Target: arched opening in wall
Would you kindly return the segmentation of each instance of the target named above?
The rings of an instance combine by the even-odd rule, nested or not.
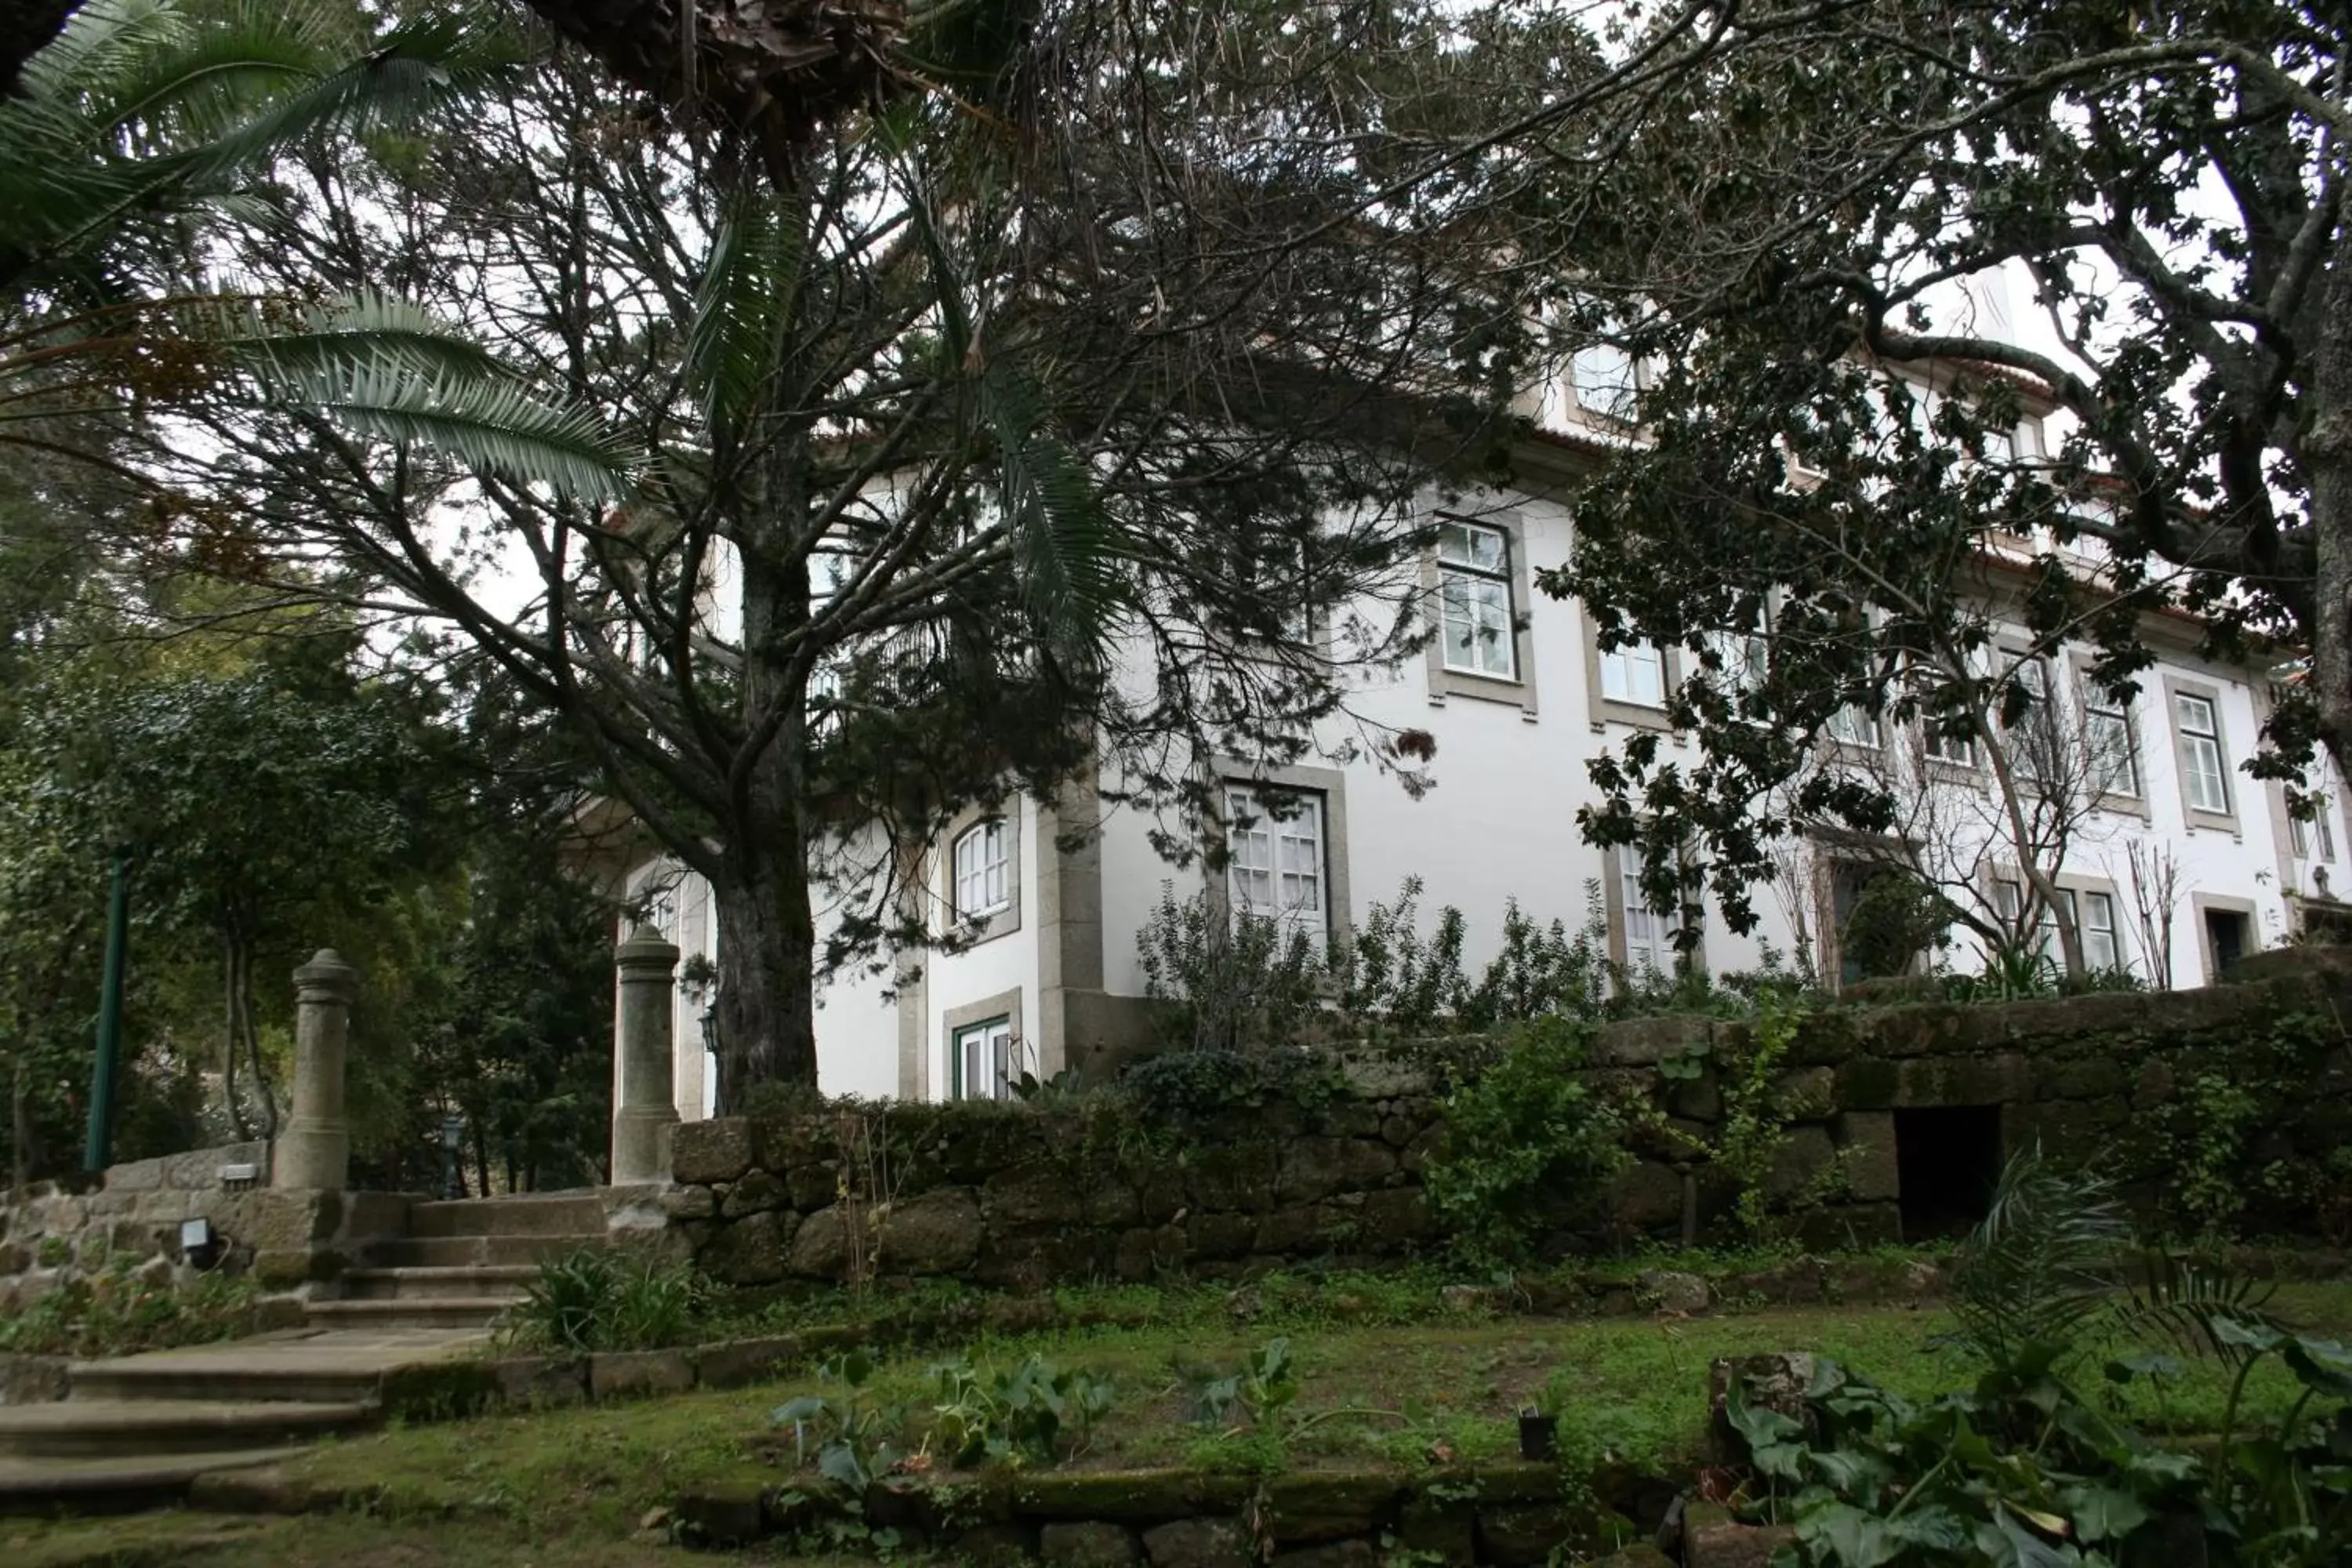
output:
[[[1894,1112],[1903,1239],[1907,1242],[1961,1236],[1986,1216],[2003,1161],[2000,1106],[1973,1106],[1898,1109]]]

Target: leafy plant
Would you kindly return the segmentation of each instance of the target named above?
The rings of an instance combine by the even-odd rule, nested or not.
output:
[[[207,1271],[183,1284],[132,1273],[126,1257],[118,1267],[65,1280],[11,1313],[0,1315],[0,1352],[84,1357],[111,1356],[238,1337],[257,1331],[258,1289],[249,1277]]]
[[[1196,1391],[1196,1421],[1219,1427],[1229,1425],[1237,1412],[1245,1415],[1253,1427],[1278,1436],[1286,1415],[1297,1398],[1299,1388],[1286,1336],[1277,1336],[1246,1357],[1238,1369],[1203,1381]]]
[[[1989,1362],[2000,1366],[2019,1360],[2033,1345],[2070,1347],[2116,1299],[2116,1268],[2133,1237],[2129,1219],[2108,1181],[2092,1171],[2062,1169],[2047,1160],[2038,1144],[2014,1155],[2003,1166],[1985,1218],[1963,1241],[1953,1262],[1949,1304],[1962,1340]]]
[[[1443,1226],[1466,1258],[1487,1264],[1508,1264],[1527,1258],[1545,1231],[1595,1207],[1605,1184],[1631,1162],[1621,1140],[1627,1121],[1585,1079],[1587,1026],[1548,1017],[1515,1028],[1493,1063],[1444,1098],[1445,1133],[1424,1173],[1424,1188]]]
[[[835,1491],[835,1500],[861,1500],[884,1465],[888,1420],[884,1412],[861,1396],[876,1368],[873,1360],[863,1349],[853,1349],[820,1367],[820,1379],[839,1384],[845,1391],[839,1398],[803,1394],[772,1409],[771,1425],[792,1432],[796,1470],[807,1467],[813,1456],[819,1477]],[[795,1500],[806,1495],[795,1492],[787,1497]]]
[[[1060,1368],[1034,1354],[1013,1369],[986,1376],[962,1359],[940,1363],[930,1370],[937,1385],[934,1433],[945,1452],[961,1465],[1052,1462],[1063,1457],[1066,1437],[1072,1454],[1083,1452],[1091,1441],[1094,1427],[1115,1404],[1111,1384],[1082,1371]]]
[[[692,1342],[709,1298],[707,1281],[688,1266],[635,1258],[602,1246],[590,1245],[546,1260],[525,1287],[523,1299],[508,1310],[504,1329],[514,1341],[547,1351],[570,1353],[656,1348]]]
[[[1176,1048],[1235,1051],[1295,1043],[1322,1006],[1324,958],[1300,929],[1244,913],[1229,919],[1222,909],[1213,909],[1204,892],[1178,901],[1171,884],[1164,884],[1160,902],[1138,935],[1147,996],[1169,1004],[1158,1016],[1162,1043]]]

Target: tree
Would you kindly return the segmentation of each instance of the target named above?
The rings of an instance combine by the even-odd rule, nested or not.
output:
[[[1640,742],[1604,770],[1603,836],[1628,831],[1636,808],[1685,811],[1707,839],[1735,919],[1786,817],[1746,818],[1743,807],[1796,773],[1803,742],[1847,702],[1929,721],[1948,711],[1899,682],[1910,650],[1948,642],[1974,614],[1967,577],[1979,562],[2014,563],[2032,655],[2050,658],[2074,638],[2095,648],[2095,684],[2125,692],[2148,660],[2147,613],[2168,605],[2203,616],[2210,647],[2227,657],[2308,657],[2309,680],[2281,691],[2263,766],[2293,774],[2320,744],[2344,772],[2352,747],[2352,235],[2342,220],[2343,19],[2292,5],[2201,4],[2157,13],[2070,2],[2053,6],[1857,4],[1738,14],[1696,68],[1663,85],[1639,113],[1546,127],[1576,199],[1552,254],[1573,257],[1584,299],[1579,319],[1649,366],[1638,413],[1650,442],[1612,463],[1582,507],[1577,570],[1552,586],[1585,595],[1618,628],[1689,646],[1755,625],[1766,601],[1788,626],[1764,736],[1742,736],[1692,694],[1711,760],[1680,770]],[[2054,347],[2023,346],[1981,279],[2004,268],[2025,278]],[[1887,815],[1866,787],[1815,801],[1873,832]],[[2014,432],[2027,409],[2053,411],[2051,451],[2020,447]]]
[[[325,300],[311,288],[271,298],[215,285],[201,242],[203,222],[243,198],[255,171],[289,147],[320,148],[396,128],[435,107],[468,100],[504,77],[515,61],[513,39],[452,13],[373,26],[359,9],[331,0],[266,8],[185,0],[97,0],[31,59],[17,95],[0,95],[0,208],[10,212],[0,258],[0,448],[75,458],[136,483],[147,476],[115,449],[126,428],[190,398],[301,403],[348,429],[425,442],[517,477],[600,494],[619,484],[623,461],[583,414],[535,399],[476,344],[362,287]]]
[[[486,661],[583,738],[610,789],[718,899],[722,1095],[814,1076],[811,983],[821,963],[854,963],[882,940],[956,941],[937,913],[901,897],[904,857],[966,802],[1060,788],[1090,759],[1120,798],[1213,809],[1194,759],[1215,752],[1287,762],[1316,747],[1383,745],[1344,712],[1344,669],[1417,647],[1411,572],[1429,488],[1491,449],[1497,415],[1527,376],[1548,272],[1485,267],[1486,242],[1405,203],[1376,223],[1360,212],[1377,171],[1335,164],[1328,150],[1391,114],[1360,79],[1444,57],[1441,13],[1409,17],[1369,52],[1271,12],[1204,55],[1180,17],[1108,18],[1079,10],[1003,91],[1056,91],[1051,135],[1017,142],[965,101],[909,100],[869,127],[814,132],[782,181],[721,166],[625,110],[576,63],[550,64],[497,115],[449,124],[380,160],[287,159],[272,193],[286,217],[237,252],[257,275],[338,285],[376,277],[466,323],[537,381],[598,406],[650,460],[643,492],[608,511],[439,463],[396,441],[358,442],[303,408],[205,410],[219,457],[153,456],[236,533],[231,555],[287,591],[311,591],[278,563],[331,556],[335,594],[445,632],[453,656]],[[518,611],[467,574],[494,549],[528,563],[530,600]],[[811,878],[859,897],[819,952]],[[1298,626],[1300,606],[1360,605],[1327,639]]]

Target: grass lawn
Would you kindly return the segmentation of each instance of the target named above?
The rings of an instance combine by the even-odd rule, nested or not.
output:
[[[1180,1463],[1223,1468],[1376,1460],[1410,1464],[1498,1457],[1516,1447],[1515,1412],[1529,1402],[1559,1413],[1564,1459],[1668,1466],[1688,1456],[1703,1432],[1706,1365],[1717,1355],[1801,1348],[1835,1358],[1905,1394],[1925,1398],[1971,1381],[1975,1370],[1965,1353],[1932,1342],[1951,1326],[1940,1311],[1818,1307],[1694,1318],[1556,1321],[1518,1319],[1388,1327],[1297,1326],[1288,1331],[1300,1393],[1279,1446],[1243,1425],[1220,1428],[1193,1423],[1195,1387],[1203,1374],[1231,1370],[1271,1336],[1264,1328],[1194,1322],[1170,1329],[1110,1329],[975,1339],[962,1353],[982,1372],[1008,1369],[1033,1353],[1111,1381],[1118,1403],[1074,1464],[1098,1468]],[[771,1432],[768,1411],[794,1394],[843,1393],[810,1373],[751,1389],[410,1427],[327,1446],[289,1467],[298,1477],[335,1488],[379,1488],[387,1516],[455,1513],[528,1523],[559,1517],[610,1535],[625,1535],[643,1512],[697,1483],[788,1467],[792,1445]],[[937,1352],[911,1352],[885,1360],[860,1397],[898,1416],[900,1446],[918,1448],[928,1427]],[[2228,1381],[2219,1365],[2195,1363],[2162,1405],[2136,1387],[2125,1408],[2138,1421],[2195,1431],[2218,1425]],[[2283,1287],[2272,1309],[2319,1333],[2352,1337],[2352,1284]],[[2248,1388],[2249,1412],[2282,1412],[2296,1393],[2287,1374],[2267,1366]],[[2086,1383],[2100,1384],[2095,1362],[2083,1370]]]
[[[1203,1375],[1230,1371],[1276,1331],[1189,1314],[1182,1323],[975,1338],[961,1352],[984,1373],[1012,1368],[1032,1354],[1110,1380],[1118,1401],[1074,1466],[1113,1467],[1179,1463],[1234,1469],[1382,1461],[1409,1466],[1498,1457],[1516,1448],[1515,1412],[1528,1402],[1559,1413],[1564,1462],[1672,1466],[1687,1457],[1702,1433],[1706,1364],[1715,1355],[1801,1348],[1837,1359],[1906,1394],[1926,1398],[1975,1376],[1966,1354],[1933,1342],[1951,1325],[1940,1311],[1831,1307],[1727,1312],[1719,1316],[1565,1321],[1517,1319],[1372,1326],[1295,1321],[1286,1328],[1300,1392],[1280,1436],[1194,1423],[1196,1389]],[[678,1562],[673,1552],[632,1539],[644,1512],[700,1485],[752,1478],[775,1482],[792,1461],[792,1443],[771,1430],[769,1411],[793,1394],[843,1393],[811,1373],[760,1388],[404,1427],[328,1445],[285,1466],[293,1479],[376,1494],[375,1514],[236,1521],[188,1513],[46,1526],[0,1521],[0,1558],[15,1568],[184,1562],[215,1568],[419,1568],[437,1563],[628,1565]],[[861,1396],[895,1421],[902,1447],[919,1447],[929,1426],[938,1352],[910,1351],[884,1359]],[[2227,1391],[2221,1367],[2194,1363],[2162,1407],[2135,1388],[2126,1412],[2144,1423],[2195,1432],[2216,1426]],[[2352,1284],[2283,1287],[2272,1310],[2323,1335],[2352,1339]],[[2290,1378],[2268,1368],[2248,1388],[2249,1411],[2276,1414],[2295,1395]],[[2103,1386],[2094,1356],[2080,1380]]]

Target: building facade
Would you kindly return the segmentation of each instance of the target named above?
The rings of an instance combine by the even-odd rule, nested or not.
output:
[[[1675,963],[1675,928],[1697,920],[1694,961],[1718,973],[1758,968],[1770,954],[1806,962],[1832,984],[1846,968],[1837,935],[1870,864],[1831,835],[1805,842],[1754,902],[1758,929],[1734,933],[1714,906],[1676,916],[1647,909],[1633,862],[1583,841],[1577,810],[1593,797],[1587,764],[1646,729],[1697,754],[1665,718],[1684,655],[1644,646],[1605,651],[1583,606],[1535,591],[1541,572],[1568,563],[1579,465],[1626,433],[1616,421],[1631,367],[1600,352],[1579,357],[1529,409],[1541,436],[1520,466],[1520,489],[1431,501],[1436,542],[1417,569],[1428,647],[1413,658],[1348,672],[1351,726],[1428,735],[1434,754],[1406,769],[1332,740],[1328,761],[1269,770],[1248,758],[1204,758],[1225,822],[1225,866],[1173,865],[1154,845],[1173,825],[1115,804],[1118,779],[1076,778],[1053,800],[1022,797],[953,823],[908,872],[930,926],[964,933],[952,950],[913,952],[824,988],[816,1019],[821,1086],[827,1093],[930,1100],[1003,1094],[1007,1081],[1134,1052],[1150,1037],[1139,939],[1166,896],[1204,898],[1218,919],[1248,908],[1321,940],[1340,937],[1418,878],[1423,920],[1450,904],[1466,920],[1464,962],[1475,973],[1496,949],[1507,902],[1539,922],[1584,926],[1596,894],[1612,958],[1634,969]],[[2055,871],[2089,964],[2182,987],[2206,984],[2238,956],[2289,939],[2307,901],[2352,886],[2352,826],[2331,778],[2314,820],[2291,820],[2284,786],[2249,776],[2274,673],[2203,658],[2195,622],[2152,616],[2143,633],[2158,659],[2126,702],[2098,693],[2074,652],[2026,671],[2095,757]],[[1991,909],[2025,897],[2023,873],[2004,859],[1992,784],[1976,748],[1856,715],[1832,729],[1831,760],[1910,780],[1924,832],[1945,837]],[[698,880],[651,857],[627,873],[627,891],[688,954],[715,952],[709,898]],[[677,1109],[691,1121],[711,1105],[705,987],[688,980],[677,998]],[[2169,869],[2168,932],[2149,916],[2148,868]],[[2046,449],[2031,416],[2013,438],[2021,455]],[[2000,562],[1989,562],[1987,614],[2000,626]],[[1972,968],[1981,942],[1960,932],[1950,962]]]

